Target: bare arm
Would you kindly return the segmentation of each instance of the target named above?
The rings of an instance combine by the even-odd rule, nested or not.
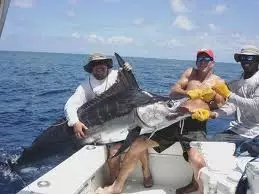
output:
[[[169,92],[169,96],[172,97],[175,95],[184,95],[184,97],[187,93],[186,88],[188,84],[189,78],[191,74],[192,70],[192,68],[188,68],[181,76],[179,80],[175,83],[175,86],[174,84]]]

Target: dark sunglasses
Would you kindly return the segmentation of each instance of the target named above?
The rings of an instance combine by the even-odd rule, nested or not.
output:
[[[238,58],[238,62],[243,62],[244,61],[248,62],[259,61],[259,57],[254,55],[240,55]]]
[[[108,63],[106,62],[101,61],[103,62],[101,62],[99,61],[94,63],[93,62],[92,67],[102,65],[107,65],[108,67]]]
[[[208,62],[213,61],[213,58],[209,57],[197,57],[196,63],[197,62],[203,62],[201,61]]]

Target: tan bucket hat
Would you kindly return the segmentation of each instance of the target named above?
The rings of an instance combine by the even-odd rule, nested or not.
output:
[[[113,66],[113,62],[111,58],[107,58],[106,56],[101,53],[94,53],[90,55],[88,59],[88,63],[84,66],[84,70],[89,73],[93,72],[92,71],[93,64],[99,61],[105,61],[106,65],[107,63],[108,68],[112,68]]]
[[[240,56],[243,55],[250,55],[259,56],[259,48],[255,47],[257,46],[248,45],[250,46],[245,46],[245,47],[241,49],[240,53],[236,53],[234,54],[234,58],[236,61],[237,62],[241,61],[240,60]]]

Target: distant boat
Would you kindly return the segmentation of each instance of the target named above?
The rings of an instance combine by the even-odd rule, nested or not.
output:
[[[8,10],[10,4],[10,0],[0,0],[0,38],[2,34],[2,33],[6,18]]]

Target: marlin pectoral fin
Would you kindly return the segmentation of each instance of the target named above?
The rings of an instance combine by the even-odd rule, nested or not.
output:
[[[138,126],[138,127],[135,128],[129,132],[123,144],[119,149],[115,155],[111,157],[113,158],[119,155],[124,152],[127,148],[129,148],[132,143],[136,140],[140,133],[141,129],[142,128]]]

